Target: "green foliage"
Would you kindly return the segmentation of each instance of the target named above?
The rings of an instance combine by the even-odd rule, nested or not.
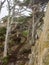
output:
[[[5,57],[2,59],[3,65],[7,65],[9,58],[9,56],[8,56],[6,57]]]
[[[5,37],[6,36],[0,36],[0,41],[4,41]]]
[[[0,50],[1,52],[5,49],[4,48],[3,44],[0,44]]]
[[[11,39],[9,42],[9,47],[16,45],[15,44],[15,42]]]
[[[6,29],[7,28],[3,27],[1,28],[0,29],[0,41],[4,41],[5,37]]]
[[[24,17],[22,16],[17,18],[15,17],[14,16],[13,21],[16,22],[25,22],[29,19],[31,18],[29,17]],[[8,16],[6,16],[1,19],[5,22],[3,23],[7,22]],[[10,22],[11,20],[12,16],[11,18],[10,16]]]
[[[17,20],[19,21],[17,22],[23,22],[27,21],[27,18],[23,17],[19,17]]]
[[[29,32],[28,31],[28,30],[25,31],[24,32],[23,30],[22,35],[27,36]]]
[[[24,0],[25,5],[27,6],[30,2],[30,0]]]
[[[32,17],[21,17],[23,16],[16,18],[15,16],[14,21],[19,22],[26,22]]]
[[[8,16],[6,16],[1,19],[5,22],[3,23],[7,22],[7,20]]]
[[[19,65],[23,65],[25,64],[21,64]]]
[[[4,27],[0,28],[0,36],[6,33],[6,29],[7,28]]]

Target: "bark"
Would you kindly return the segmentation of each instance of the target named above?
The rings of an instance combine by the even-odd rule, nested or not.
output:
[[[7,28],[5,40],[4,48],[4,52],[3,57],[6,57],[7,55],[8,43],[8,37],[10,29],[10,5],[8,0],[7,0],[8,4],[8,17],[7,24]]]

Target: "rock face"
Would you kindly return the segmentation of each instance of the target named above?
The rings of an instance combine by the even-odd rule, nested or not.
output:
[[[49,2],[47,5],[47,10],[45,14],[44,23],[43,30],[39,39],[36,43],[35,45],[34,52],[34,56],[36,57],[33,58],[32,56],[32,58],[30,57],[31,64],[30,61],[28,65],[45,65],[49,65],[49,51],[48,53],[49,45]],[[36,58],[35,59],[33,64],[32,64],[34,58]],[[30,55],[33,56],[33,54]],[[33,48],[32,51],[33,53]]]
[[[43,57],[43,65],[49,65],[49,49],[47,49],[47,50]]]

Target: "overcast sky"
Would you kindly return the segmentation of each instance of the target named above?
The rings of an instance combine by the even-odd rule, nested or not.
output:
[[[6,6],[7,2],[5,3],[4,4],[0,14],[0,19],[6,15],[8,14]],[[2,0],[0,0],[0,1],[1,1]]]
[[[1,11],[0,15],[0,19],[6,16],[7,14],[8,16],[7,6],[6,8],[7,2],[5,2]],[[25,11],[21,14],[28,15],[31,13],[26,11]],[[26,9],[29,10],[30,12],[30,9]],[[24,0],[19,0],[22,1]],[[1,1],[2,0],[0,0],[0,1]]]
[[[3,7],[0,14],[0,19],[6,16],[6,15],[8,15],[8,11],[7,11],[7,2],[4,3]],[[26,11],[22,12],[22,14],[23,14],[27,16],[31,13]],[[27,9],[28,11],[31,11],[30,9]],[[23,1],[23,0],[20,0],[20,1]],[[44,9],[46,11],[46,8]],[[1,0],[0,0],[1,1]],[[3,0],[2,1],[3,1]]]

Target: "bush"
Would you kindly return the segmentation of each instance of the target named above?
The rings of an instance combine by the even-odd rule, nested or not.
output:
[[[24,31],[21,33],[25,36],[27,36],[29,32],[27,30],[25,31]]]
[[[2,59],[2,61],[3,65],[7,65],[9,58],[9,56],[5,57]]]
[[[0,29],[0,42],[1,42],[5,40],[6,29],[7,28],[3,27],[1,28]]]
[[[0,28],[0,36],[6,33],[6,29],[7,28],[4,27]]]

